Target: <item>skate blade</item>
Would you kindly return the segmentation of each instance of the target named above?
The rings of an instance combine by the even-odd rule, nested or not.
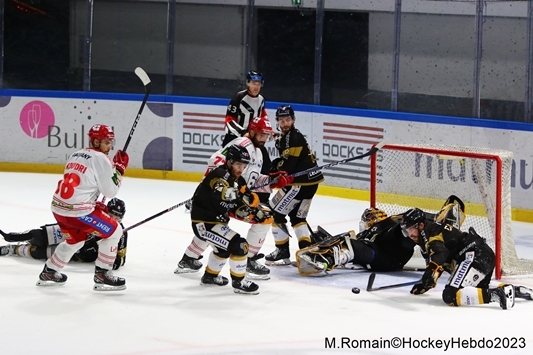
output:
[[[268,274],[263,275],[252,273],[247,272],[246,274],[246,278],[248,279],[257,280],[270,280],[270,275]]]
[[[233,289],[234,293],[238,294],[249,295],[258,295],[260,293],[259,290],[249,292],[241,290],[242,289],[235,289],[235,288]]]
[[[212,283],[208,284],[200,282],[200,286],[205,287],[216,287],[214,286],[218,287],[225,286],[229,283],[223,284],[218,284]]]
[[[272,266],[282,266],[291,265],[291,263],[290,259],[279,259],[281,260],[271,261],[265,260],[265,265]]]
[[[39,280],[36,282],[36,286],[51,287],[63,286],[65,283],[66,282],[61,282],[47,281]]]
[[[182,274],[195,273],[199,271],[200,270],[189,269],[185,269],[177,268],[174,272],[174,274]]]
[[[121,291],[126,289],[126,285],[116,286],[105,285],[99,284],[94,284],[93,289],[95,291]]]

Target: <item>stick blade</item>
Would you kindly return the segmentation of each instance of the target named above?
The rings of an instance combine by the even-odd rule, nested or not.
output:
[[[385,142],[387,141],[383,140],[381,141],[373,147],[376,149],[379,150],[387,143]]]
[[[373,284],[376,276],[376,273],[374,272],[372,272],[369,277],[366,290],[368,292],[372,291]]]
[[[151,83],[151,81],[149,77],[145,71],[140,67],[137,67],[134,72],[140,78],[143,83],[144,86],[146,86]]]

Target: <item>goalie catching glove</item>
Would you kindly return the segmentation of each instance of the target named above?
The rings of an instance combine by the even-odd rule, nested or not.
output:
[[[280,170],[275,172],[269,173],[270,181],[270,187],[272,188],[276,188],[281,189],[290,184],[294,181],[294,176],[291,176],[285,171]]]
[[[432,261],[428,265],[420,282],[414,285],[410,293],[415,295],[422,294],[435,287],[440,276],[444,270],[442,266]]]

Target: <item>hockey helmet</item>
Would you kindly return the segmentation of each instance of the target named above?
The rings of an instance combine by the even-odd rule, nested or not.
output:
[[[365,209],[361,217],[360,230],[360,231],[365,230],[371,228],[377,223],[387,218],[388,216],[386,212],[382,210],[375,208],[372,207],[370,208]]]
[[[266,117],[257,117],[253,118],[249,124],[249,125],[248,129],[260,133],[273,134],[273,130],[269,120],[268,117],[264,116]]]
[[[419,227],[418,226],[419,223],[423,223],[426,224],[427,218],[425,213],[421,210],[417,208],[413,208],[405,212],[402,219],[401,224],[402,231],[403,230],[405,230],[413,226]]]
[[[229,163],[240,162],[248,164],[250,163],[251,159],[250,155],[246,148],[238,145],[233,145],[229,147],[228,148],[226,152],[226,161],[227,161],[231,162]]]
[[[105,139],[107,139],[111,141],[114,141],[115,137],[115,135],[112,128],[109,126],[101,124],[94,124],[90,129],[88,135],[91,142],[95,139],[97,139],[101,141]]]
[[[247,73],[246,78],[247,82],[252,81],[260,81],[262,85],[263,83],[264,85],[264,80],[263,75],[262,73],[255,70],[252,70]]]
[[[108,211],[108,212],[121,218],[121,220],[124,216],[126,211],[125,204],[123,200],[117,198],[113,198],[107,203]]]
[[[284,106],[279,106],[277,110],[276,111],[276,120],[279,120],[280,117],[284,117],[289,116],[293,119],[295,119],[295,115],[294,111],[290,105],[282,105]]]

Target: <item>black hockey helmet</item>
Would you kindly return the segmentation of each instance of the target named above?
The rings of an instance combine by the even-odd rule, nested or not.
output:
[[[262,73],[255,70],[252,70],[247,73],[246,78],[247,82],[252,81],[260,81],[262,85],[263,83],[264,85],[264,78]]]
[[[420,222],[426,224],[427,218],[425,213],[421,210],[417,208],[414,208],[409,210],[404,213],[403,218],[401,222],[401,228],[404,230],[413,226],[417,226]]]
[[[117,198],[113,198],[107,203],[108,211],[108,212],[121,218],[121,220],[124,216],[126,211],[125,204],[123,200]]]
[[[293,119],[295,119],[295,115],[294,111],[290,105],[282,105],[281,107],[280,105],[276,111],[276,121],[279,120],[280,117],[284,117],[289,116]]]
[[[250,163],[251,159],[250,155],[246,148],[238,145],[233,145],[227,148],[226,157],[226,161],[228,161],[232,163],[236,162],[240,162],[248,164]]]

